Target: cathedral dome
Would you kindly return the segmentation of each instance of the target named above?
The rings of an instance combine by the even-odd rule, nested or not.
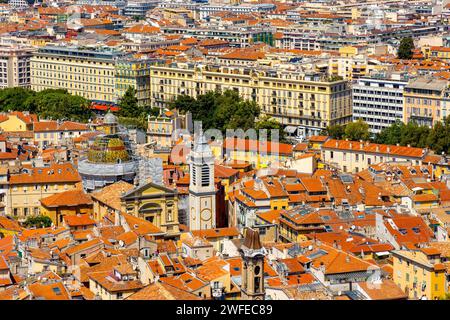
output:
[[[114,115],[109,111],[108,112],[104,117],[103,122],[103,123],[108,125],[117,124],[117,117]]]
[[[130,160],[130,155],[126,148],[124,141],[117,135],[106,135],[97,137],[88,152],[88,161],[94,163],[114,163],[125,162]]]

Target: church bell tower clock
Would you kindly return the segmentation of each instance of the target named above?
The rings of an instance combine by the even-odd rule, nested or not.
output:
[[[258,231],[251,228],[246,228],[244,234],[244,241],[239,251],[242,257],[241,296],[241,300],[265,300],[264,272],[264,261],[265,251],[261,244]]]
[[[194,147],[189,156],[188,160],[190,171],[189,198],[189,226],[190,230],[210,229],[216,227],[216,192],[214,182],[214,157],[206,140],[202,133],[194,143]]]

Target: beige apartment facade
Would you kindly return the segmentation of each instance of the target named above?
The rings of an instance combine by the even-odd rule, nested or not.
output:
[[[13,45],[0,45],[0,88],[17,87],[30,88],[30,62],[33,49],[21,46]]]
[[[322,129],[334,124],[344,124],[351,121],[352,111],[351,90],[348,82],[343,80],[337,80],[317,74],[307,74],[295,71],[285,71],[263,68],[230,67],[207,65],[202,66],[183,63],[168,65],[152,65],[150,75],[152,105],[162,107],[166,106],[168,102],[172,101],[178,96],[184,94],[195,97],[210,91],[228,89],[238,91],[242,98],[255,101],[261,108],[261,113],[274,117],[284,125],[298,128],[301,134],[308,135],[319,134]]]
[[[90,100],[94,101],[110,103],[117,103],[117,97],[115,87],[115,60],[120,54],[114,51],[98,51],[83,49],[75,47],[56,47],[46,46],[36,51],[31,59],[31,88],[36,91],[41,91],[47,89],[66,89],[70,94],[78,95]]]
[[[340,170],[339,171],[356,173],[364,170],[375,164],[386,162],[407,162],[413,165],[422,165],[422,161],[428,152],[427,149],[404,146],[389,145],[355,141],[329,139],[321,146],[321,155],[324,163]]]

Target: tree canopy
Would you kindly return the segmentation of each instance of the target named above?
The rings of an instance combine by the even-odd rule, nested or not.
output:
[[[360,119],[356,121],[349,123],[345,125],[335,125],[329,126],[321,133],[328,135],[334,139],[346,139],[355,141],[362,140],[366,141],[370,140],[371,136],[369,129],[369,125]]]
[[[131,86],[129,86],[125,93],[121,98],[118,105],[120,109],[118,113],[120,115],[118,116],[129,117],[136,117],[140,116],[143,110],[141,110],[143,109],[138,107],[138,100],[136,97],[136,90]]]
[[[406,37],[401,40],[397,54],[399,59],[411,59],[413,55],[414,46],[414,42],[412,38],[410,37]]]
[[[89,101],[80,96],[70,94],[64,89],[49,89],[38,92],[18,87],[14,88],[6,88],[0,90],[0,111],[4,112],[13,111],[27,111],[38,114],[41,118],[81,121],[86,121],[93,115],[88,107]]]
[[[365,122],[360,119],[356,121],[349,123],[345,126],[344,133],[344,138],[355,141],[362,140],[366,141],[370,139],[369,125]]]
[[[271,140],[271,137],[270,130],[278,130],[279,136],[279,141],[282,142],[287,142],[285,131],[284,131],[282,126],[276,119],[272,118],[269,116],[265,116],[255,123],[255,128],[259,133],[259,130],[266,129],[267,131],[267,136],[268,140]]]
[[[212,129],[217,129],[225,133],[227,129],[240,129],[247,130],[255,127],[255,122],[260,113],[260,108],[254,101],[245,100],[239,96],[239,93],[233,90],[227,90],[222,93],[217,91],[211,91],[199,96],[196,98],[184,95],[180,95],[172,102],[171,107],[184,112],[191,112],[192,118],[196,121],[201,121],[203,130]]]
[[[26,219],[24,223],[23,223],[25,227],[29,228],[32,227],[40,228],[49,227],[52,225],[52,221],[50,217],[42,215],[38,215],[40,216],[31,216]]]
[[[450,117],[446,117],[442,122],[436,122],[432,128],[428,126],[421,126],[414,122],[410,122],[406,124],[399,121],[384,129],[375,137],[375,141],[379,143],[406,145],[423,148],[428,147],[437,153],[441,153],[443,152],[447,154],[450,152]]]

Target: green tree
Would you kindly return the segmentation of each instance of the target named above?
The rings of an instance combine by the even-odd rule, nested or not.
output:
[[[30,109],[34,109],[39,116],[43,118],[50,119],[71,120],[84,122],[92,117],[92,113],[89,107],[89,101],[80,96],[70,94],[64,89],[47,89],[36,93],[32,98],[27,100],[27,103]]]
[[[255,127],[255,119],[259,116],[260,112],[259,106],[254,101],[245,100],[239,96],[239,93],[233,90],[227,90],[222,93],[218,91],[210,91],[195,98],[185,95],[180,95],[172,102],[171,107],[184,113],[191,112],[193,120],[202,122],[202,128],[205,130],[212,128],[218,129],[224,132],[228,129],[236,129],[240,128],[244,130]]]
[[[402,132],[404,129],[404,123],[399,120],[398,120],[391,125],[383,129],[377,134],[375,138],[375,142],[383,144],[389,144],[393,145],[399,143],[401,138]]]
[[[40,228],[49,227],[52,225],[52,221],[50,217],[42,215],[38,215],[40,216],[31,216],[26,219],[24,223],[23,223],[25,227],[29,228],[32,227]]]
[[[397,54],[399,59],[411,59],[413,55],[414,46],[414,42],[412,38],[410,37],[406,37],[401,40]]]
[[[345,131],[345,126],[339,125],[333,125],[327,127],[324,133],[328,135],[334,139],[341,139],[344,137]]]
[[[282,142],[287,142],[285,130],[284,132],[283,127],[276,119],[274,119],[269,116],[265,116],[255,123],[255,128],[259,134],[259,130],[264,129],[268,130],[267,135],[268,140],[271,140],[271,137],[270,130],[274,130],[272,129],[278,130],[279,137],[279,141]]]
[[[28,89],[17,87],[7,88],[0,90],[0,105],[1,111],[5,112],[10,111],[29,111],[34,112],[34,110],[29,110],[27,107],[27,100],[34,96],[34,92]]]
[[[448,154],[450,151],[450,117],[446,117],[442,122],[437,122],[432,129],[431,129],[427,138],[427,146],[428,146],[437,153],[444,153]]]
[[[125,93],[121,98],[119,102],[119,106],[120,110],[119,110],[118,114],[123,117],[138,117],[142,114],[143,108],[139,107],[138,104],[138,100],[136,97],[136,91],[133,86],[129,86]]]
[[[369,125],[365,122],[360,119],[356,121],[349,123],[345,126],[344,133],[344,138],[355,141],[362,140],[366,141],[370,139]]]

